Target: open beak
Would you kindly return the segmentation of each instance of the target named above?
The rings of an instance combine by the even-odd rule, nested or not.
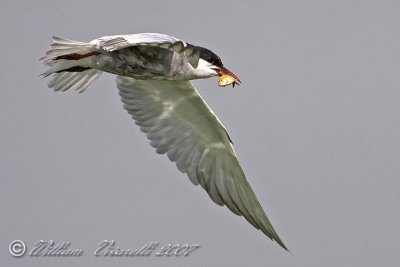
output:
[[[220,68],[214,68],[214,69],[219,76],[228,75],[234,78],[234,82],[232,84],[233,87],[236,85],[234,84],[241,85],[241,81],[240,80],[236,75],[226,68],[224,67]]]

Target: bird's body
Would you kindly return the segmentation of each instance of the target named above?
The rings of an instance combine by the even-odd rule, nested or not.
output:
[[[107,46],[108,52],[99,54],[94,60],[94,63],[98,69],[118,75],[128,77],[139,79],[165,80],[189,80],[205,76],[197,71],[198,70],[187,61],[184,55],[175,52],[169,49],[157,46],[143,45],[129,46],[117,49],[114,41],[111,47],[107,44],[110,40],[122,40],[124,37],[108,36],[90,42],[94,44],[99,48]],[[186,45],[185,49],[190,49],[198,50],[201,48]]]
[[[89,43],[79,42],[53,37],[54,43],[41,61],[51,67],[42,75],[46,76],[54,75],[48,86],[57,91],[64,91],[70,89],[83,92],[103,71],[117,75],[117,84],[124,107],[147,136],[157,153],[166,153],[171,161],[175,162],[179,170],[187,175],[194,184],[199,184],[204,188],[215,203],[227,206],[234,214],[242,215],[255,227],[287,249],[272,226],[249,184],[238,161],[230,138],[225,128],[213,112],[202,99],[189,80],[228,75],[233,78],[227,80],[234,85],[241,82],[234,74],[224,67],[220,58],[208,49],[190,44],[171,36],[154,33],[106,36],[94,40]]]

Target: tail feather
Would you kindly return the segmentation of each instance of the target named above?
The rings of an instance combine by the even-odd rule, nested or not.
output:
[[[54,89],[54,91],[65,91],[69,89],[77,91],[80,93],[86,90],[95,80],[99,78],[102,72],[94,69],[90,69],[80,72],[64,72],[54,73],[51,81],[49,82],[48,87]]]
[[[53,37],[53,41],[54,43],[50,45],[50,49],[46,54],[44,57],[40,58],[40,60],[43,64],[47,64],[48,63],[52,60],[56,60],[58,57],[63,56],[70,54],[85,54],[93,52],[96,48],[93,44],[83,42],[75,41],[58,37]]]
[[[99,53],[93,44],[75,41],[53,36],[54,43],[50,45],[50,48],[44,57],[40,58],[40,61],[44,64],[50,66],[50,68],[40,75],[44,77],[52,75],[52,80],[49,82],[48,87],[52,88],[56,91],[65,91],[69,89],[81,92],[85,90],[100,76],[102,72],[93,68],[93,60],[92,56],[97,56]]]

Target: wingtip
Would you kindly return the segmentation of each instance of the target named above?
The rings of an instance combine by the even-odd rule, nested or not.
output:
[[[273,239],[276,243],[286,251],[293,255],[294,255],[291,250],[289,250],[286,246],[282,241],[282,240]]]

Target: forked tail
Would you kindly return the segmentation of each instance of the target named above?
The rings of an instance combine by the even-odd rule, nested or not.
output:
[[[48,83],[48,87],[52,88],[56,91],[65,91],[69,89],[81,92],[85,90],[99,77],[102,72],[92,68],[93,64],[93,57],[99,55],[100,53],[93,44],[69,40],[57,37],[53,37],[53,43],[50,47],[45,56],[39,59],[44,64],[50,66],[48,70],[41,74],[41,76],[46,77],[52,74],[52,80]]]

